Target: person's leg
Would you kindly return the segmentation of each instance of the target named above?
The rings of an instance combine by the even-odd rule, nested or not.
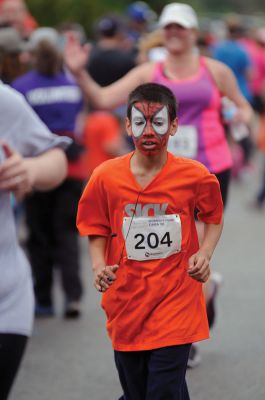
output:
[[[34,283],[34,288],[36,300],[36,306],[47,310],[52,307],[52,295],[53,261],[52,231],[51,231],[53,215],[53,191],[45,192],[46,193],[37,192],[27,198],[25,202],[26,222],[28,228],[29,234],[27,242],[27,249],[33,273]]]
[[[81,196],[83,186],[82,181],[71,179],[67,179],[61,186],[56,189],[56,200],[54,205],[55,209],[54,223],[53,227],[55,244],[55,251],[54,256],[55,262],[59,267],[61,272],[63,288],[64,290],[66,303],[65,316],[68,317],[78,317],[80,313],[78,302],[80,301],[82,294],[82,287],[80,275],[80,260],[78,237],[78,232],[76,226],[76,218],[78,203]]]
[[[145,400],[160,400],[164,399],[177,400],[188,400],[190,399],[185,378],[189,353],[191,345],[189,343],[184,345],[173,346],[152,350],[151,353],[148,366],[148,373],[147,392]]]
[[[22,359],[26,346],[28,338],[26,336],[13,334],[0,334],[0,400],[6,400],[8,397]]]
[[[210,329],[214,324],[216,318],[215,303],[216,297],[218,293],[219,288],[222,282],[222,278],[220,274],[213,272],[212,273],[208,281],[204,287],[204,291],[206,300],[207,310],[207,315]],[[231,176],[231,169],[226,170],[216,175],[220,185],[220,189],[222,197],[224,208],[225,209],[227,204],[229,188]]]
[[[216,278],[218,274],[213,273],[210,277],[208,281],[204,285],[204,291],[207,307],[207,312],[208,320],[210,328],[212,327],[215,321],[215,300],[221,281],[220,277]],[[220,189],[222,197],[224,208],[225,209],[227,202],[230,182],[231,176],[231,169],[226,170],[216,175],[220,185]],[[199,239],[201,240],[203,234],[199,234]]]
[[[257,205],[261,206],[264,205],[265,199],[265,157],[264,160],[264,165],[262,174],[261,179],[261,186],[256,198]]]
[[[119,400],[146,400],[146,391],[148,368],[148,362],[150,355],[150,351],[123,352],[118,351],[114,351],[115,362],[118,372],[120,381],[124,394]]]
[[[238,142],[241,147],[243,151],[244,158],[243,163],[244,161],[244,166],[249,164],[253,151],[253,144],[251,140],[250,136],[248,136],[242,139]]]
[[[221,275],[215,272],[212,272],[207,282],[203,284],[203,290],[206,304],[207,316],[210,329],[213,327],[216,317],[216,304],[215,306],[216,299],[222,279]],[[228,169],[219,173],[215,174],[218,180],[219,181],[223,204],[225,209],[227,203],[229,188],[231,177],[231,169]],[[194,368],[198,366],[201,362],[201,357],[199,351],[198,346],[193,344],[190,353],[188,363],[188,368]],[[201,243],[204,235],[204,224],[203,224],[197,220],[197,216],[198,210],[195,210],[196,227],[198,235],[199,242]]]
[[[224,208],[225,209],[227,204],[229,189],[231,177],[231,169],[228,169],[219,173],[215,174],[218,180],[220,185],[220,189],[222,197]]]

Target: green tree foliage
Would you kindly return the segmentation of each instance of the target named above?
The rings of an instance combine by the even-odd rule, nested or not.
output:
[[[94,21],[99,17],[107,13],[117,13],[125,15],[127,6],[133,1],[121,0],[36,0],[25,0],[31,12],[41,26],[55,26],[64,21],[73,22],[78,22],[83,25],[86,31],[90,34]],[[261,14],[265,12],[264,4],[264,0],[253,0],[249,1],[243,0],[188,0],[187,3],[193,6],[198,13],[212,13],[233,12],[249,14]],[[168,3],[166,0],[153,0],[147,3],[159,14],[164,5]],[[185,2],[185,0],[181,0],[180,2]]]
[[[84,26],[87,31],[90,31],[91,27],[96,19],[103,14],[111,12],[120,14],[126,7],[126,2],[114,2],[110,0],[98,0],[100,1],[90,0],[27,0],[26,2],[32,14],[41,26],[55,26],[60,23],[65,21],[72,22],[78,22]]]

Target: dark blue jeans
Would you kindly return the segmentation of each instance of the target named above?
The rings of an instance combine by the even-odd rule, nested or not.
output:
[[[190,344],[186,344],[145,351],[125,352],[115,351],[114,353],[116,366],[119,374],[120,381],[124,394],[119,400],[188,400],[190,399],[186,383],[185,376],[187,367],[187,363],[190,349]]]

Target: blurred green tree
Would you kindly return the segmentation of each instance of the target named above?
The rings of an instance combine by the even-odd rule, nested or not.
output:
[[[123,0],[101,0],[97,1],[87,0],[25,0],[31,12],[41,26],[55,26],[60,23],[65,21],[72,22],[78,22],[83,25],[88,34],[90,34],[94,21],[103,14],[110,13],[126,14],[126,8],[133,1]],[[244,0],[215,0],[190,0],[186,2],[194,7],[198,13],[202,12],[204,14],[213,12],[217,13],[228,12],[235,12],[249,14],[251,13],[260,14],[264,13],[264,0],[251,0],[251,3]],[[164,5],[168,3],[166,0],[153,0],[147,3],[159,14]],[[185,3],[185,0],[180,1]]]

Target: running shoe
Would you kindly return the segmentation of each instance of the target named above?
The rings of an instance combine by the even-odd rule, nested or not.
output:
[[[36,304],[35,309],[35,316],[36,318],[40,318],[53,317],[54,315],[54,310],[53,306],[45,306],[38,304]]]
[[[192,344],[190,350],[187,366],[188,368],[192,369],[198,366],[201,362],[201,357],[199,353],[198,347],[196,344]]]
[[[67,319],[78,319],[81,315],[81,306],[80,302],[76,301],[70,301],[72,302],[67,302],[64,313],[64,317]]]
[[[207,314],[209,326],[209,328],[212,328],[216,319],[216,298],[218,294],[220,287],[221,286],[223,282],[223,278],[221,274],[215,271],[214,270],[211,274],[210,278],[209,289],[210,293],[209,294],[209,298],[207,302],[206,309],[207,307]]]

